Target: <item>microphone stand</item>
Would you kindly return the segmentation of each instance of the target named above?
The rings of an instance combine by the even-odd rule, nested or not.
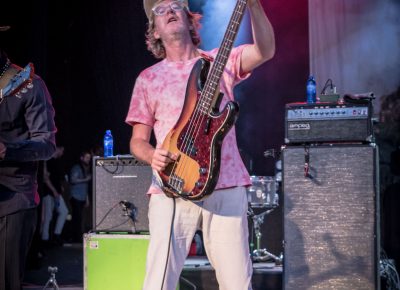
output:
[[[58,290],[60,289],[58,285],[56,280],[55,273],[58,272],[58,268],[56,267],[49,266],[48,269],[49,274],[50,272],[50,277],[49,279],[43,288],[44,289],[42,290],[47,289],[52,286],[54,290]]]
[[[249,214],[253,221],[253,225],[256,238],[256,249],[252,251],[252,260],[256,262],[259,261],[265,261],[271,258],[276,262],[274,263],[282,263],[283,257],[282,253],[279,257],[273,254],[266,249],[261,249],[260,246],[261,239],[262,235],[261,231],[260,226],[264,221],[264,216],[270,213],[275,209],[273,208],[272,208],[261,213],[256,215],[251,207],[250,209],[249,207]]]

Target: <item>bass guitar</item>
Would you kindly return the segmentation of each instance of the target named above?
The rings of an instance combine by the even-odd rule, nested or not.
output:
[[[189,200],[200,200],[213,192],[218,180],[220,165],[221,148],[223,139],[236,121],[239,109],[238,104],[231,101],[227,103],[223,110],[219,112],[219,107],[222,95],[219,90],[219,84],[246,8],[247,0],[238,0],[236,4],[220,47],[213,64],[210,69],[210,60],[206,58],[200,58],[195,64],[190,74],[187,86],[184,105],[180,116],[176,124],[168,134],[161,147],[179,156],[175,162],[170,163],[164,171],[160,172],[164,192],[170,197],[179,197]]]

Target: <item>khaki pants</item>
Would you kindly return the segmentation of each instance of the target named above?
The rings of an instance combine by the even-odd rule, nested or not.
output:
[[[174,200],[162,194],[153,194],[150,199],[149,210],[150,243],[147,257],[146,274],[143,290],[161,290],[165,267],[167,267],[162,290],[175,290],[196,229],[201,229],[203,233],[204,244],[209,261],[215,270],[220,290],[242,290],[251,289],[252,264],[249,253],[247,213],[247,202],[246,191],[244,187],[236,187],[216,191],[202,202],[192,202],[181,199],[175,199],[176,206],[171,245],[169,252],[168,265],[167,261],[171,222],[173,217],[173,208]]]

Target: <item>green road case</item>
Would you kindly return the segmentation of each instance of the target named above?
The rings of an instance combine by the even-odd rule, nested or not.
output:
[[[117,234],[96,234],[93,233],[84,235],[84,290],[138,290],[142,289],[144,279],[145,271],[146,256],[149,242],[149,235]]]

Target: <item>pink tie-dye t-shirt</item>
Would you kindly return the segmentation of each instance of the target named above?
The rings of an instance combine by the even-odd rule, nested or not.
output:
[[[157,145],[161,145],[168,133],[178,120],[183,107],[185,96],[187,83],[191,70],[199,57],[187,61],[177,62],[171,62],[165,59],[150,67],[141,72],[136,80],[126,121],[130,126],[139,123],[153,127],[155,135],[157,141]],[[250,184],[250,178],[240,156],[237,145],[235,127],[233,127],[226,136],[223,142],[221,154],[221,164],[219,177],[216,189],[248,185]],[[240,57],[244,47],[243,45],[233,49],[231,53],[221,79],[220,90],[224,95],[219,108],[223,108],[228,101],[234,100],[233,91],[234,86],[249,75],[240,76]],[[161,193],[162,191],[154,177],[153,182],[148,193]],[[207,52],[199,51],[215,59],[218,49]]]

